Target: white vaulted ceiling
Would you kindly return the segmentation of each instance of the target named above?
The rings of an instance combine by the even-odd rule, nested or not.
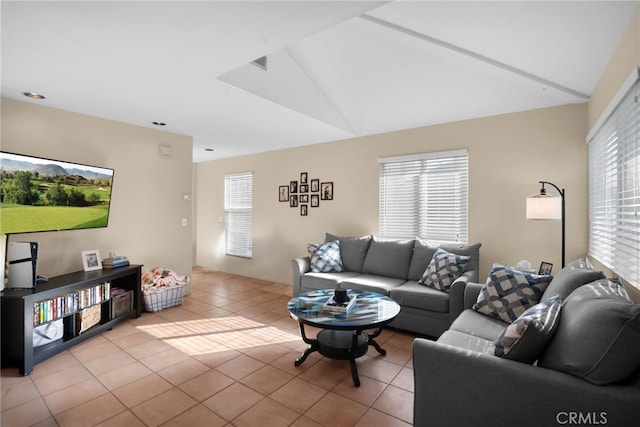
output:
[[[395,2],[291,1],[109,2],[87,1],[58,2],[2,1],[2,96],[152,128],[154,121],[166,122],[165,130],[194,136],[194,161],[198,162],[498,114],[587,101],[639,3],[635,1],[499,2],[461,2],[401,1]],[[35,102],[22,96],[23,91],[41,92],[48,98]],[[261,56],[267,56],[267,71],[250,63]]]

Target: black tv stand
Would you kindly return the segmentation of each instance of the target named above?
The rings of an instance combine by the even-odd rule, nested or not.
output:
[[[140,317],[142,310],[141,287],[141,273],[142,265],[130,265],[130,266],[92,271],[80,271],[49,278],[46,283],[38,283],[34,289],[6,289],[0,294],[2,331],[1,367],[18,366],[22,375],[28,375],[36,364],[108,329],[129,318]],[[44,301],[58,301],[65,296],[98,287],[104,283],[109,283],[111,290],[115,287],[132,292],[133,308],[112,316],[112,303],[114,299],[105,295],[94,299],[90,305],[69,313],[59,310],[58,315],[43,321],[35,318],[34,307]],[[61,319],[64,325],[64,336],[59,340],[34,348],[33,333],[34,327]],[[101,314],[98,324],[81,333],[75,325],[78,312],[99,305]]]

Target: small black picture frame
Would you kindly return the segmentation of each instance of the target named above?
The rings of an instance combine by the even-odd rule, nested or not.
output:
[[[300,175],[300,183],[303,184],[307,184],[308,177],[308,173],[306,172],[302,172]]]
[[[542,261],[538,273],[540,275],[550,275],[554,264],[547,262]]]
[[[298,181],[290,181],[289,187],[290,189],[290,193],[293,194],[298,192]]]
[[[289,201],[289,186],[285,185],[281,186],[279,186],[279,201],[281,202],[285,202]]]
[[[333,200],[333,182],[322,182],[320,185],[320,196],[321,200]]]
[[[291,195],[290,198],[290,207],[298,207],[298,196],[296,195]]]
[[[310,198],[310,206],[313,207],[319,207],[319,201],[320,199],[318,194],[312,194]]]
[[[300,207],[300,215],[303,216],[307,216],[308,214],[308,205],[304,204],[301,204]]]
[[[320,180],[318,179],[313,179],[312,178],[310,186],[311,185],[310,191],[313,192],[319,192],[320,186]]]

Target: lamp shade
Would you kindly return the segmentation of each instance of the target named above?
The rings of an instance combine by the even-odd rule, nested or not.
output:
[[[552,196],[544,194],[536,194],[528,197],[526,200],[526,215],[527,219],[542,220],[562,220],[562,198],[558,196]]]

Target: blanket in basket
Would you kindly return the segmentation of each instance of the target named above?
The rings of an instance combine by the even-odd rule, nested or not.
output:
[[[184,288],[185,284],[189,282],[189,277],[179,275],[171,270],[161,267],[157,267],[144,273],[142,277],[142,281],[143,303],[145,311],[152,312],[158,311],[170,307],[182,304]]]

